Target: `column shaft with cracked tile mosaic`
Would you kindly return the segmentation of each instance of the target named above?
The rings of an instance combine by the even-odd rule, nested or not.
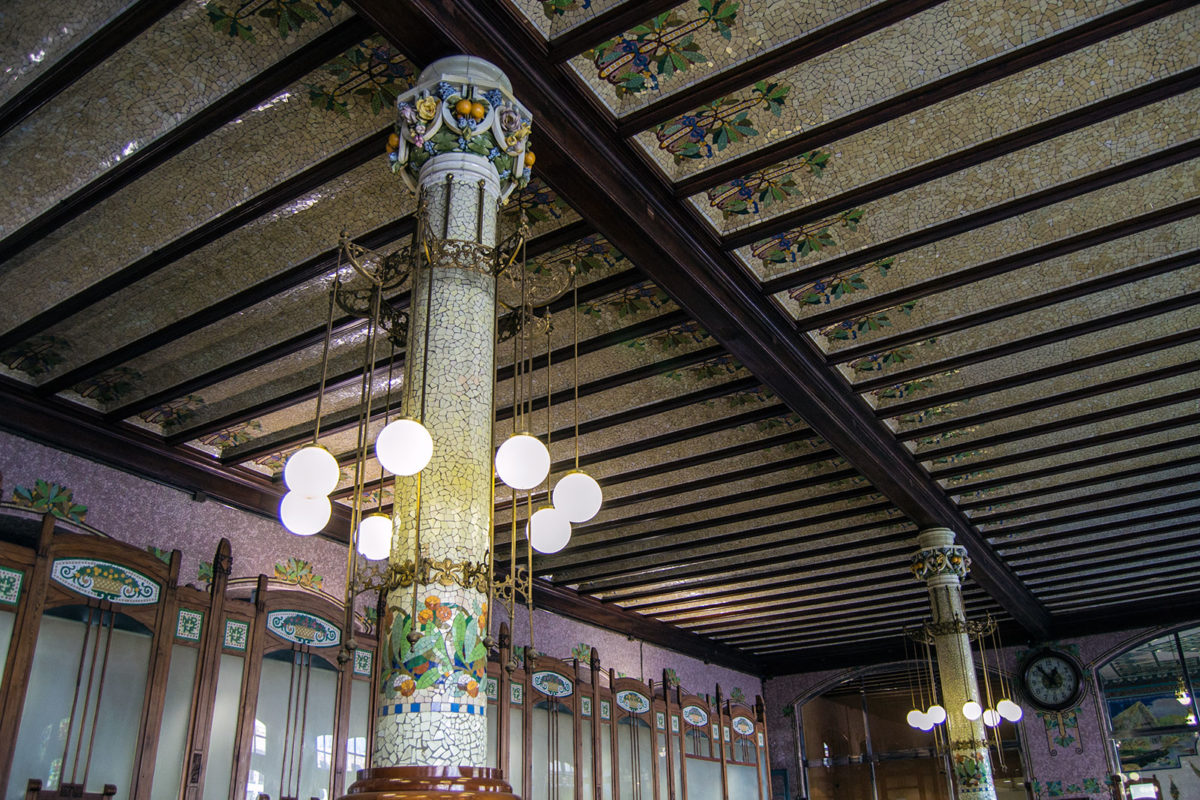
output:
[[[486,565],[489,544],[492,467],[492,356],[495,333],[495,283],[490,260],[451,264],[435,257],[430,269],[419,270],[414,283],[405,377],[405,412],[424,421],[434,440],[434,456],[419,477],[397,478],[392,562],[412,561],[418,542],[422,560]],[[486,698],[483,690],[486,664],[486,594],[475,588],[433,580],[417,584],[415,598],[412,585],[394,588],[388,593],[382,631],[385,635],[374,756],[377,765],[484,765],[486,761]],[[495,245],[499,191],[494,169],[481,157],[449,154],[432,160],[421,173],[422,208],[427,229],[437,239]]]

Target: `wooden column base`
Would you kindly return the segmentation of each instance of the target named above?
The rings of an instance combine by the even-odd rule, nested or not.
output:
[[[415,767],[378,767],[359,771],[357,781],[351,785],[350,792],[338,800],[477,800],[520,800],[503,778],[500,769],[473,767]]]

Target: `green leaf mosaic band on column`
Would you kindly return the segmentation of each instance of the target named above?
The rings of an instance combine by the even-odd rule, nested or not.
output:
[[[389,143],[388,162],[405,186],[419,194],[419,216],[404,376],[404,414],[425,424],[433,440],[433,457],[418,475],[396,478],[390,563],[384,579],[372,769],[361,772],[350,796],[383,791],[395,797],[424,797],[434,786],[418,787],[438,770],[458,770],[465,781],[488,784],[488,798],[511,798],[498,770],[487,769],[486,683],[489,551],[491,547],[493,362],[496,333],[496,251],[500,240],[499,209],[512,191],[528,184],[533,157],[527,146],[532,117],[512,96],[509,81],[497,68],[477,58],[460,56],[439,60],[424,70],[412,89],[397,99],[398,126]]]

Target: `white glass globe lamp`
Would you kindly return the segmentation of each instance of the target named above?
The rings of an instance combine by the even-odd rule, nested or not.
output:
[[[997,704],[997,711],[1003,718],[1011,722],[1018,722],[1023,716],[1023,709],[1016,703],[1007,698],[1000,700]]]
[[[1000,724],[1002,717],[996,710],[990,708],[982,711],[982,720],[986,726],[994,728]]]
[[[916,728],[920,728],[922,724],[926,721],[926,714],[920,710],[914,708],[907,713],[906,720],[910,727]]]
[[[571,523],[584,523],[594,517],[599,510],[603,501],[602,491],[598,483],[584,472],[573,470],[559,479],[552,492],[553,506],[564,514]]]
[[[942,724],[946,719],[946,712],[943,706],[935,704],[930,706],[926,713],[926,715],[933,724]]]
[[[429,463],[433,450],[432,438],[426,427],[416,420],[404,418],[392,421],[384,427],[377,437],[375,446],[377,458],[383,468],[395,475],[410,476],[417,474]]]
[[[513,489],[522,490],[532,489],[543,481],[549,473],[550,463],[550,454],[545,445],[537,438],[527,433],[512,435],[496,451],[495,462],[497,474],[504,483]]]
[[[323,446],[316,444],[311,444],[303,447],[293,453],[286,461],[283,472],[283,480],[288,489],[304,497],[327,496],[335,489],[340,477],[340,469],[334,456]]]
[[[969,720],[973,721],[979,719],[983,710],[979,703],[972,700],[969,700],[963,704],[962,711],[964,717]]]
[[[387,558],[390,554],[392,535],[392,520],[382,513],[373,513],[364,517],[359,524],[357,540],[357,551],[369,560],[381,560]]]
[[[927,714],[922,713],[922,717],[919,722],[918,729],[925,732],[931,731],[935,725],[929,718]]]
[[[564,548],[571,538],[571,523],[562,512],[555,508],[548,506],[540,509],[531,516],[526,531],[531,547],[539,553],[549,554],[558,552]]]
[[[314,497],[302,495],[295,491],[289,491],[282,499],[279,511],[282,524],[293,534],[304,536],[316,534],[325,527],[331,516],[331,504],[328,497],[322,495]]]

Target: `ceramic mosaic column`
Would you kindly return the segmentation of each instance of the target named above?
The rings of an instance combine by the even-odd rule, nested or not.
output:
[[[969,569],[970,561],[965,547],[954,544],[954,532],[946,528],[933,528],[921,532],[918,538],[919,550],[912,558],[911,567],[916,578],[925,581],[929,590],[932,612],[930,628],[933,632],[943,704],[947,713],[946,722],[952,768],[959,800],[997,800],[982,720],[967,720],[962,711],[963,704],[970,700],[980,702],[980,698],[962,598],[961,583]]]
[[[424,70],[415,88],[398,100],[399,123],[389,160],[406,185],[419,194],[421,268],[414,275],[404,378],[405,416],[422,419],[434,442],[433,458],[418,477],[397,478],[391,566],[395,577],[386,589],[380,631],[380,672],[372,765],[353,787],[354,794],[417,797],[452,786],[466,798],[485,791],[488,798],[511,797],[496,770],[485,769],[487,732],[485,694],[487,587],[493,448],[492,432],[496,278],[494,272],[499,207],[509,192],[527,183],[530,158],[525,154],[531,116],[512,96],[509,81],[495,66],[476,58],[461,56],[439,60]],[[420,547],[420,566],[413,570],[415,548]]]

